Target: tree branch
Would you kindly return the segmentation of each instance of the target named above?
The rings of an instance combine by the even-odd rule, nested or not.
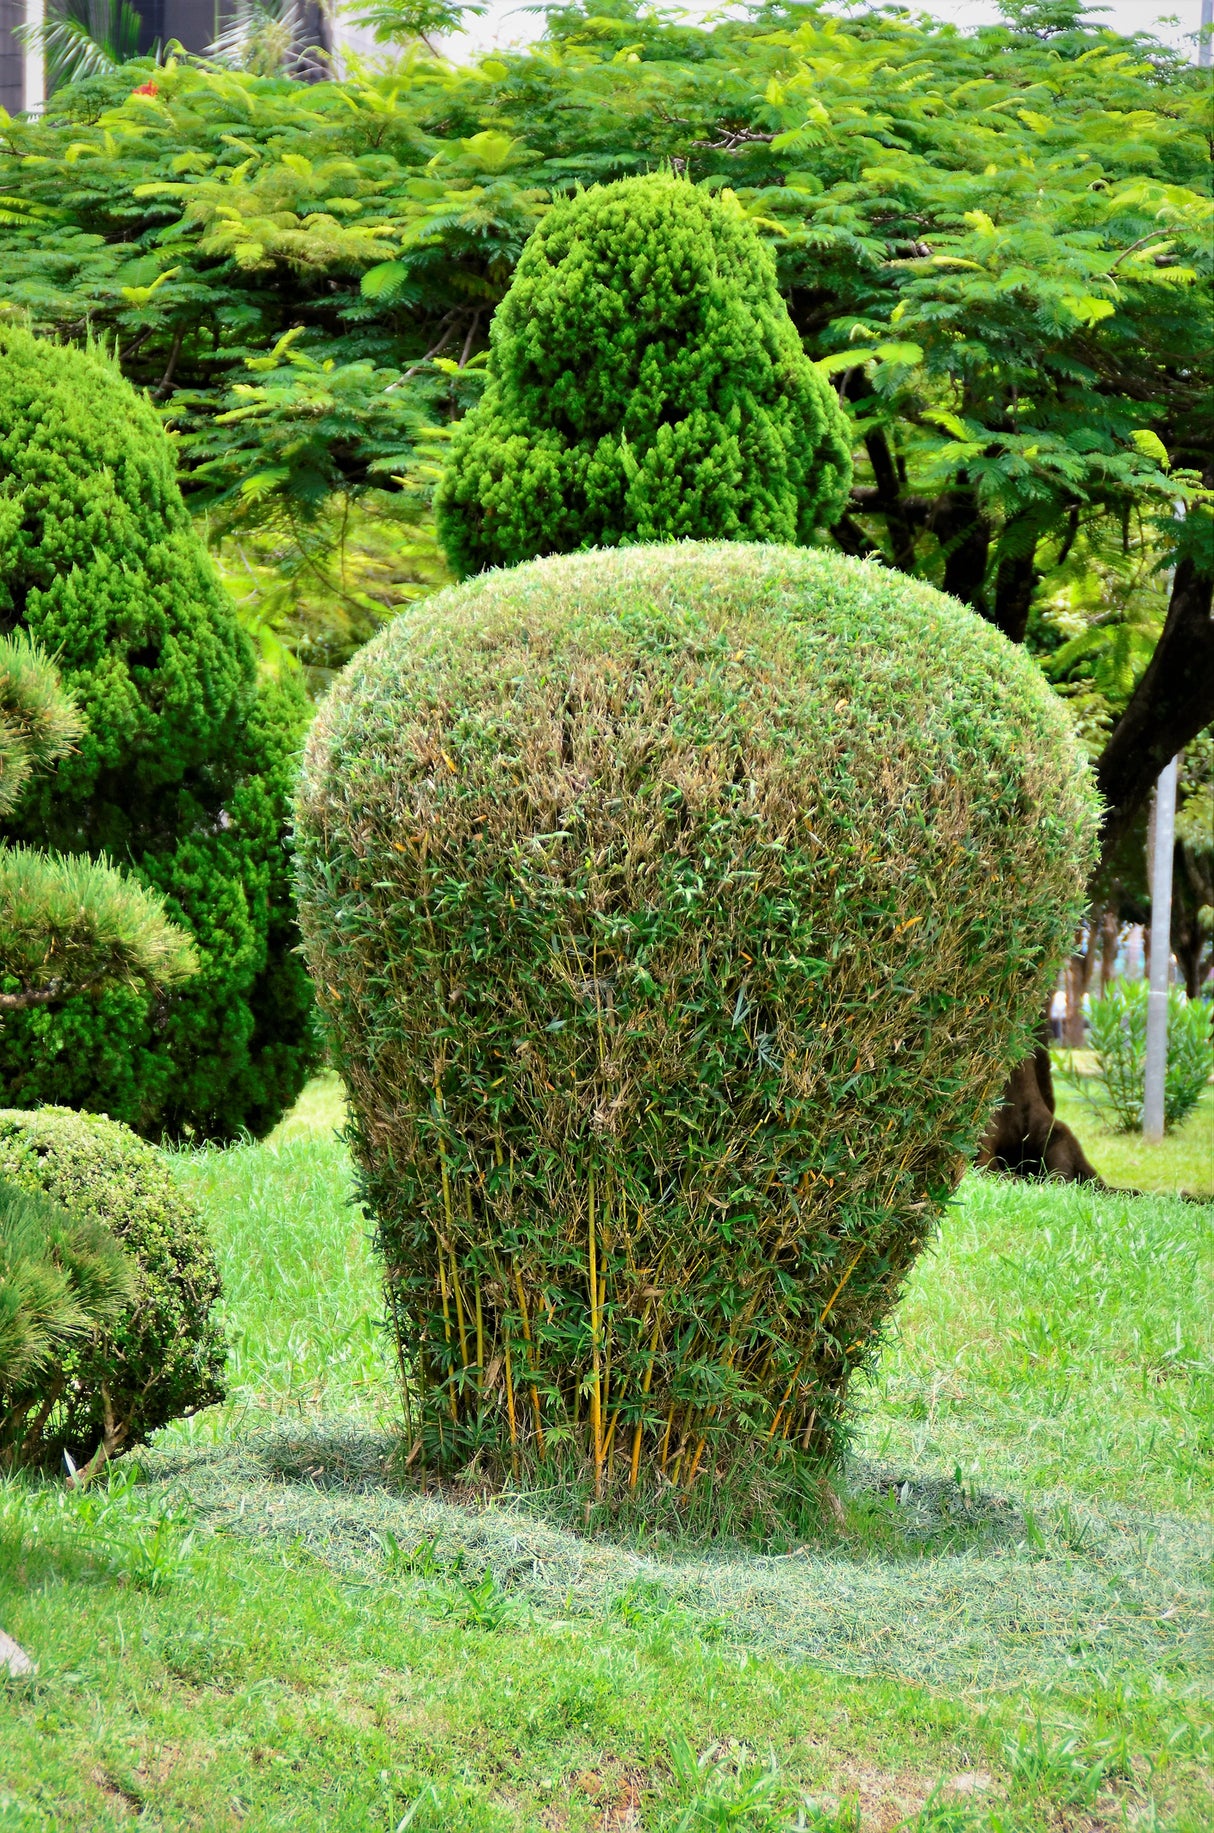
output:
[[[1106,805],[1102,842],[1102,865],[1108,861],[1130,822],[1147,799],[1162,767],[1214,719],[1214,618],[1211,614],[1214,580],[1186,556],[1176,567],[1167,618],[1149,663],[1104,748],[1096,767],[1097,784]]]

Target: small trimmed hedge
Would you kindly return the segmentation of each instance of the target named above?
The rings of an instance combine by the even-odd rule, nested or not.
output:
[[[556,558],[477,578],[400,617],[356,658],[321,711],[307,754],[297,814],[298,889],[305,944],[336,1065],[348,1084],[362,1195],[376,1218],[411,1421],[431,1466],[575,1464],[604,1489],[654,1477],[686,1487],[744,1457],[831,1458],[845,1441],[845,1398],[958,1179],[1072,933],[1094,844],[1096,799],[1065,714],[1030,659],[956,601],[878,566],[785,546],[687,544]]]
[[[199,1214],[178,1185],[163,1154],[121,1124],[100,1116],[54,1107],[35,1110],[0,1110],[0,1176],[27,1190],[45,1192],[75,1218],[104,1225],[123,1248],[134,1269],[134,1303],[107,1333],[65,1348],[60,1366],[63,1378],[41,1430],[41,1455],[46,1461],[65,1448],[79,1461],[92,1456],[108,1429],[121,1449],[147,1437],[156,1428],[224,1399],[225,1343],[212,1311],[221,1289],[214,1253]]]

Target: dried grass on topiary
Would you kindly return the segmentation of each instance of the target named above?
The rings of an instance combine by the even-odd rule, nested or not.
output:
[[[874,1351],[909,1267],[930,1236],[1072,933],[1093,848],[1095,798],[1065,715],[1031,661],[970,612],[921,583],[819,550],[690,544],[556,558],[476,579],[400,618],[360,654],[321,712],[308,753],[298,808],[298,880],[305,943],[337,1066],[348,1083],[362,1195],[376,1218],[417,1457],[445,1471],[472,1460],[529,1475],[541,1463],[591,1475],[599,1491],[658,1479],[686,1487],[758,1454],[818,1465],[844,1445],[848,1383]]]
[[[166,1156],[123,1125],[103,1116],[50,1107],[37,1110],[0,1110],[0,1177],[24,1190],[47,1195],[82,1226],[104,1227],[124,1251],[134,1280],[131,1302],[102,1332],[65,1343],[56,1364],[43,1366],[28,1394],[5,1396],[10,1407],[20,1409],[20,1461],[54,1463],[65,1449],[79,1462],[92,1457],[103,1443],[110,1454],[145,1438],[157,1428],[223,1400],[226,1345],[213,1309],[220,1294],[219,1270],[202,1218],[176,1182]]]

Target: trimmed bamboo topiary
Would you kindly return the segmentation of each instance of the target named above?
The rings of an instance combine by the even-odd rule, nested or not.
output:
[[[357,657],[318,717],[297,806],[298,887],[305,943],[337,1068],[347,1081],[362,1195],[376,1218],[412,1427],[423,1462],[450,1470],[475,1456],[525,1474],[544,1460],[620,1487],[658,1476],[684,1487],[744,1456],[832,1457],[843,1445],[848,1381],[872,1355],[908,1269],[932,1232],[1072,933],[1093,848],[1095,798],[1064,712],[1030,660],[970,612],[920,582],[817,550],[728,544],[642,548],[549,560],[474,579],[398,619]]]

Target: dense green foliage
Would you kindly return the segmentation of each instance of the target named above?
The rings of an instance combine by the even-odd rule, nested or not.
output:
[[[125,1448],[171,1420],[223,1399],[224,1342],[212,1312],[220,1288],[213,1249],[198,1211],[177,1186],[165,1156],[116,1121],[59,1108],[34,1111],[0,1110],[0,1177],[30,1192],[44,1192],[79,1224],[103,1227],[119,1244],[134,1267],[134,1302],[101,1338],[85,1338],[60,1351],[54,1382],[43,1389],[38,1410],[38,1452],[46,1457],[65,1447],[80,1461],[92,1455],[104,1438],[110,1449]]]
[[[461,575],[554,553],[672,539],[736,539],[808,544],[843,513],[851,480],[850,432],[832,390],[807,359],[777,287],[774,261],[734,200],[719,201],[674,176],[654,176],[591,190],[555,207],[532,236],[493,321],[486,392],[456,432],[436,504],[439,533],[452,568]]]
[[[37,849],[0,846],[0,1010],[55,1003],[81,992],[97,993],[115,986],[160,991],[197,971],[197,955],[186,934],[166,918],[162,899],[104,862],[45,854]],[[0,637],[0,816],[11,815],[35,767],[59,760],[82,735],[83,723],[56,670],[23,630]]]
[[[605,1481],[660,1474],[682,1484],[769,1447],[831,1455],[843,1441],[843,1402],[959,1174],[1071,931],[1093,838],[1094,801],[1064,715],[1028,657],[933,588],[811,548],[681,544],[554,559],[480,577],[397,619],[345,672],[313,728],[297,815],[301,925],[336,1065],[349,1087],[362,1194],[377,1219],[392,1315],[426,1459],[451,1468],[477,1453],[532,1469],[546,1450]]]
[[[149,1132],[186,1129],[212,1136],[269,1127],[297,1092],[313,1061],[306,980],[297,961],[282,834],[287,786],[304,722],[302,693],[288,682],[258,683],[253,654],[182,506],[170,447],[152,409],[101,355],[56,347],[11,328],[0,332],[0,623],[23,630],[55,657],[86,724],[83,734],[53,775],[31,784],[7,827],[12,837],[72,855],[105,853],[151,889],[195,939],[202,971],[164,1004],[124,989],[10,1017],[0,1044],[0,1077],[9,1099],[29,1106],[48,1099],[106,1110]],[[13,855],[58,906],[78,887],[82,868]],[[105,941],[120,891],[99,880],[97,923],[80,939],[90,947]]]
[[[1117,979],[1090,1007],[1090,1040],[1104,1079],[1111,1109],[1123,1131],[1139,1131],[1143,1123],[1148,1002],[1148,982]],[[1181,988],[1169,988],[1164,1105],[1165,1128],[1181,1125],[1197,1106],[1214,1069],[1214,1040],[1211,1036],[1211,1007],[1200,999],[1189,999]]]
[[[1014,631],[1026,621],[1037,573],[1051,579],[1079,541],[1161,507],[1164,545],[1177,534],[1170,502],[1210,457],[1209,349],[1214,346],[1205,97],[1199,73],[1158,44],[1079,24],[1077,6],[972,31],[871,11],[840,20],[818,5],[767,8],[701,29],[610,1],[550,14],[547,37],[533,48],[451,67],[412,43],[392,69],[319,86],[178,65],[136,67],[56,95],[45,119],[9,124],[0,140],[2,296],[47,328],[81,339],[89,322],[116,335],[126,372],[155,389],[182,430],[188,489],[220,525],[274,525],[285,548],[303,544],[319,505],[409,472],[431,429],[474,399],[489,323],[527,238],[552,201],[574,187],[673,165],[706,192],[729,186],[771,247],[788,309],[810,355],[829,364],[854,422],[858,475],[840,540],[926,574]]]
[[[22,1462],[28,1438],[31,1450],[40,1450],[43,1405],[49,1411],[62,1384],[59,1365],[66,1350],[116,1324],[136,1296],[133,1265],[108,1229],[94,1219],[73,1216],[41,1192],[31,1192],[0,1178],[0,1469]]]

